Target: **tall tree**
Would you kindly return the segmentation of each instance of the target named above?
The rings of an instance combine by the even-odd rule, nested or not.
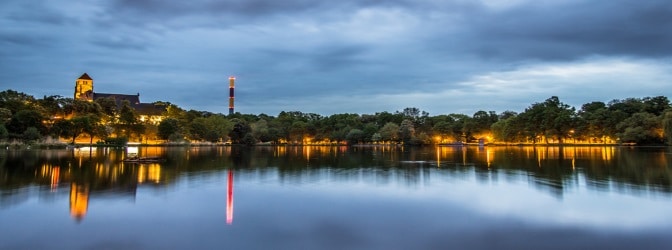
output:
[[[233,124],[233,128],[229,134],[229,136],[234,144],[242,144],[244,143],[243,139],[247,134],[252,132],[250,125],[245,121],[237,118],[232,120]]]
[[[657,143],[662,142],[662,131],[662,124],[655,115],[644,112],[640,112],[634,114],[630,117],[622,121],[618,126],[619,131],[618,135],[622,142],[632,142],[640,144]]]
[[[415,128],[413,123],[410,119],[406,119],[404,120],[403,120],[399,127],[399,135],[401,140],[406,144],[411,143],[415,136]]]
[[[179,133],[180,129],[178,120],[174,118],[166,118],[159,123],[158,128],[158,137],[163,140],[168,140],[173,135],[177,133]]]
[[[666,139],[668,145],[672,145],[672,110],[668,110],[664,115],[663,120],[663,127],[664,135]]]
[[[398,142],[399,138],[399,130],[400,130],[399,126],[394,123],[390,122],[387,122],[379,131],[380,137],[383,142]]]

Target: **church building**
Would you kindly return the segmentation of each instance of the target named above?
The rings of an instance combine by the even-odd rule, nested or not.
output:
[[[124,100],[129,101],[131,107],[135,110],[139,117],[139,120],[144,122],[146,121],[156,125],[162,120],[167,108],[164,104],[144,103],[140,103],[140,95],[139,93],[135,95],[110,93],[98,93],[94,91],[93,79],[86,73],[85,73],[77,79],[75,87],[74,98],[75,99],[90,101],[94,101],[101,98],[111,98],[115,100],[117,107],[121,107]]]

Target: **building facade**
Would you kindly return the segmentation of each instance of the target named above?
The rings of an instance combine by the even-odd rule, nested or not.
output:
[[[93,79],[86,73],[85,73],[76,80],[74,99],[89,101],[94,101],[103,98],[110,98],[114,100],[118,108],[122,106],[124,101],[128,101],[130,105],[136,112],[140,121],[150,123],[155,125],[161,122],[166,114],[167,106],[163,104],[145,103],[140,102],[140,94],[138,93],[134,95],[130,94],[102,93],[94,92]]]

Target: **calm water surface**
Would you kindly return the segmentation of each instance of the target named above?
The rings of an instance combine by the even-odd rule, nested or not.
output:
[[[406,148],[382,147],[266,147],[248,148],[226,147],[149,147],[117,149],[33,150],[0,150],[0,249],[421,249],[510,248],[521,249],[562,249],[573,248],[594,249],[672,249],[672,148],[582,147],[448,147]],[[166,160],[158,163],[139,164],[123,162],[127,154],[137,154],[141,156],[157,156]]]

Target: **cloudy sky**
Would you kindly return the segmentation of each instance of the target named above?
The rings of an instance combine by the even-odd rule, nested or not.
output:
[[[564,102],[577,107],[586,102],[663,95],[672,96],[672,0],[343,0],[335,1],[305,0],[99,0],[81,1],[59,0],[3,0],[0,4],[0,88],[17,90],[39,97],[46,95],[73,96],[75,79],[86,72],[94,79],[95,92],[140,94],[142,102],[169,101],[183,108],[227,113],[228,76],[236,76],[236,112],[277,115],[281,111],[299,111],[323,114],[392,112],[407,107],[417,107],[434,115],[452,113],[472,114],[478,110],[517,111],[555,95]]]

